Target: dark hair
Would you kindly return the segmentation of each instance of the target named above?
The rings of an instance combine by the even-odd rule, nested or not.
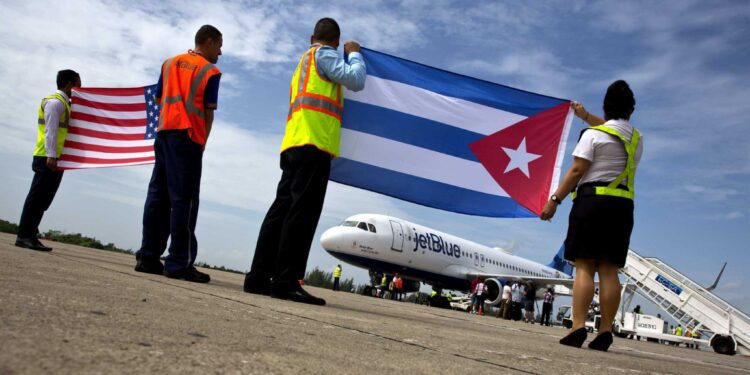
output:
[[[635,100],[634,95],[628,84],[623,80],[617,80],[609,86],[604,98],[603,109],[606,120],[615,119],[623,119],[628,120],[635,107]]]
[[[58,71],[56,79],[57,88],[62,89],[70,83],[75,83],[76,80],[80,78],[79,73],[69,69]]]
[[[195,46],[201,45],[206,42],[209,38],[215,41],[222,37],[221,32],[215,27],[211,25],[203,25],[198,30],[195,35]]]
[[[316,24],[314,29],[313,38],[315,40],[325,42],[333,42],[340,37],[340,30],[339,26],[335,20],[331,18],[321,18]]]

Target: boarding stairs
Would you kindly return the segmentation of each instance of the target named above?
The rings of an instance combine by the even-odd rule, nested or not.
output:
[[[669,315],[684,327],[696,328],[701,333],[701,337],[706,338],[715,351],[725,354],[734,354],[738,352],[745,355],[750,355],[750,317],[657,258],[651,257],[643,257],[631,249],[628,254],[626,264],[621,272],[627,279],[624,290],[636,290],[644,297],[663,309]]]

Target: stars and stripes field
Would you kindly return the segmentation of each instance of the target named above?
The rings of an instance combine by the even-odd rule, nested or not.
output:
[[[149,164],[154,162],[153,145],[158,125],[159,107],[154,98],[154,86],[131,88],[78,88],[73,90],[72,95],[71,116],[68,129],[68,133],[58,165],[62,169],[80,169]]]

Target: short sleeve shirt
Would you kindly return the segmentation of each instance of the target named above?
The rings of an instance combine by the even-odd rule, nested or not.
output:
[[[627,161],[627,154],[621,140],[613,135],[596,130],[584,130],[574,150],[572,155],[590,161],[591,165],[587,172],[579,181],[579,185],[590,182],[609,182],[615,180],[625,168]],[[604,125],[614,129],[624,136],[628,140],[632,138],[633,126],[626,120],[608,120]],[[634,156],[635,165],[639,165],[643,149],[643,138],[642,134]],[[623,184],[627,183],[626,179]]]

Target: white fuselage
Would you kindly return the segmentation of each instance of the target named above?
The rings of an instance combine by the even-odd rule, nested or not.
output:
[[[458,237],[390,216],[375,214],[358,214],[348,218],[340,225],[329,229],[321,236],[321,243],[324,249],[334,256],[346,262],[365,268],[382,272],[397,272],[408,277],[423,281],[429,284],[457,290],[467,290],[473,275],[506,275],[510,278],[564,278],[569,276],[555,269],[511,254],[501,248],[492,248]]]

